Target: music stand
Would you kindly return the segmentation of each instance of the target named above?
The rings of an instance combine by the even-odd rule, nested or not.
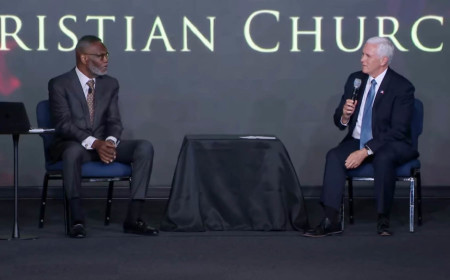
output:
[[[0,237],[0,240],[18,240],[16,239],[29,240],[35,239],[38,237],[32,236],[21,236],[20,234],[18,222],[18,143],[20,134],[28,134],[31,127],[25,107],[22,102],[0,102],[0,134],[9,134],[13,136],[14,158],[14,222],[12,234],[11,238]]]

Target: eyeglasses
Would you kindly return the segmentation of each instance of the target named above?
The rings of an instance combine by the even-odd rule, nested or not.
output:
[[[92,55],[100,59],[100,60],[104,60],[105,58],[109,58],[109,52],[105,52],[107,53],[99,54],[95,54],[85,53],[85,55]]]

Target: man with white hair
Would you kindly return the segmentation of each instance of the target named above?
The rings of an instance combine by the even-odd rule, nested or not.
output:
[[[418,157],[418,153],[412,146],[410,126],[414,105],[414,86],[405,78],[394,71],[389,67],[394,51],[394,47],[390,39],[379,37],[371,37],[364,45],[361,58],[362,70],[351,74],[346,82],[343,95],[334,115],[334,123],[341,130],[348,128],[348,133],[338,146],[329,151],[326,158],[322,194],[320,200],[325,212],[325,216],[317,227],[304,233],[307,237],[320,237],[342,233],[339,211],[344,193],[347,169],[356,169],[364,162],[372,162],[374,169],[374,183],[378,217],[377,228],[377,233],[382,236],[388,236],[392,234],[389,228],[389,216],[393,200],[395,185],[395,172],[396,166]]]

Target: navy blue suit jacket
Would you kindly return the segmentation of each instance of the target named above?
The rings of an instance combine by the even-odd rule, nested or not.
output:
[[[414,108],[414,94],[415,88],[408,80],[391,69],[389,67],[385,76],[377,92],[372,111],[372,130],[373,138],[365,144],[375,153],[385,144],[392,141],[399,141],[408,144],[412,149],[411,142],[411,134],[410,132],[411,120]],[[356,124],[365,87],[369,76],[361,71],[350,74],[345,86],[344,93],[334,115],[334,121],[337,127],[342,130],[348,127],[348,132],[343,141],[350,139]],[[358,103],[355,112],[351,117],[347,126],[341,125],[342,110],[346,100],[352,98],[353,88],[353,83],[356,77],[362,80],[357,99]]]

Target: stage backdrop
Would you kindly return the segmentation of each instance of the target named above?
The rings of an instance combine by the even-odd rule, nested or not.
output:
[[[290,155],[302,185],[321,186],[325,154],[345,135],[333,125],[332,115],[342,93],[344,83],[351,72],[359,70],[363,42],[370,37],[379,35],[392,38],[397,50],[391,67],[411,80],[416,87],[416,94],[425,104],[424,132],[420,140],[420,148],[424,186],[449,185],[450,91],[450,62],[450,2],[417,0],[325,0],[319,1],[287,0],[138,0],[116,1],[99,0],[85,1],[16,0],[2,2],[0,9],[0,101],[24,101],[32,124],[36,126],[35,107],[40,100],[48,98],[47,83],[49,79],[73,68],[75,61],[74,49],[77,39],[86,34],[97,35],[103,39],[110,53],[109,73],[120,81],[120,104],[125,130],[122,138],[143,138],[152,141],[156,151],[151,185],[170,185],[184,134],[274,134],[282,140]],[[41,184],[44,171],[42,140],[37,136],[26,135],[20,138],[20,180],[22,186],[37,186]],[[13,164],[11,137],[0,136],[0,186],[12,185]]]

